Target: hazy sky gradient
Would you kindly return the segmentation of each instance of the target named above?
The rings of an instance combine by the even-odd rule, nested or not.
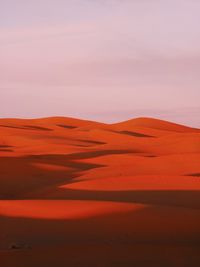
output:
[[[0,0],[0,117],[36,117],[60,115],[96,119],[102,121],[114,121],[127,119],[136,116],[154,116],[200,127],[200,2],[196,0],[95,0]]]

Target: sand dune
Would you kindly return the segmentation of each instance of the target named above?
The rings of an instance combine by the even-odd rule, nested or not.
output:
[[[194,177],[189,176],[157,175],[147,175],[145,176],[139,175],[137,176],[131,176],[109,177],[98,179],[89,180],[72,183],[60,186],[63,188],[82,190],[86,190],[105,191],[118,191],[123,190],[121,191],[144,190],[195,190],[200,191],[200,180]]]
[[[44,219],[71,219],[88,218],[92,217],[112,213],[121,213],[136,210],[143,208],[143,205],[135,204],[111,202],[99,201],[87,201],[51,200],[4,200],[0,202],[0,216],[17,217],[33,218]]]
[[[166,266],[183,267],[200,266],[199,246],[200,242],[200,233],[199,229],[200,219],[200,130],[189,127],[151,118],[140,118],[113,124],[107,124],[84,120],[60,117],[35,119],[0,119],[0,227],[2,231],[0,241],[0,254],[2,267],[9,267],[28,266],[32,267],[57,266],[152,266],[157,267]]]
[[[116,126],[121,127],[119,128],[127,127],[134,128],[132,127],[138,126],[152,129],[156,129],[165,131],[170,132],[168,131],[177,132],[191,132],[189,133],[195,132],[199,132],[199,129],[197,129],[185,126],[170,122],[152,118],[135,118],[137,119],[132,119],[124,122],[113,124]]]

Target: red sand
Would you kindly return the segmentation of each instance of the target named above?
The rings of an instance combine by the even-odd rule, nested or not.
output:
[[[158,176],[154,175],[149,175],[143,176],[139,176],[133,176],[111,177],[107,177],[105,178],[82,181],[61,186],[61,188],[83,190],[107,191],[118,191],[122,190],[124,191],[129,190],[127,191],[134,190],[193,190],[200,191],[200,179],[196,177],[185,176],[161,175]]]
[[[106,124],[69,118],[56,117],[50,118],[25,120],[17,119],[0,119],[0,230],[0,255],[2,267],[16,267],[21,266],[36,267],[91,266],[148,266],[159,267],[163,266],[186,267],[200,266],[199,246],[200,238],[200,130],[155,119],[141,118],[115,124]]]
[[[86,218],[112,213],[110,214],[128,212],[140,209],[144,207],[143,205],[127,203],[123,203],[100,201],[81,201],[73,200],[75,201],[65,200],[4,200],[0,202],[0,216],[19,217],[31,218],[54,219],[71,219]]]

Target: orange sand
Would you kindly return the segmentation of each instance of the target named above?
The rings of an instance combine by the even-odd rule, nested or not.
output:
[[[0,119],[0,230],[0,255],[2,267],[12,267],[27,266],[31,267],[98,266],[152,266],[157,267],[164,266],[181,267],[200,266],[199,246],[200,238],[200,130],[164,121],[147,118],[140,118],[114,124],[108,124],[61,117],[39,119]],[[17,247],[13,249],[12,243]]]

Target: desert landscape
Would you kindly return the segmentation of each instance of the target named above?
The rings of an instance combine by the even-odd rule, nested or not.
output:
[[[196,0],[55,0],[0,0],[0,186],[0,267],[200,267],[200,78],[200,1]]]
[[[200,130],[152,118],[139,118],[113,124],[109,124],[63,117],[51,117],[39,119],[0,119],[0,258],[2,267],[14,267],[25,266],[29,267],[76,266],[116,266],[189,267],[200,266]]]

